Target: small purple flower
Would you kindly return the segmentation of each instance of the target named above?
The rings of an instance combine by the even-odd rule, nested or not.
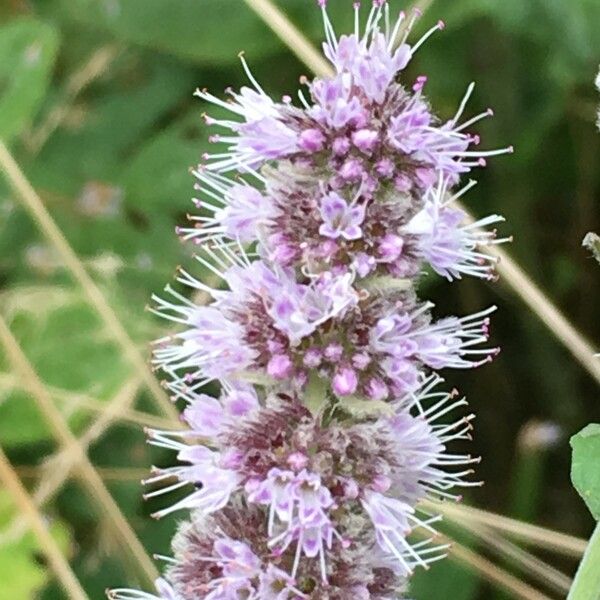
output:
[[[318,230],[322,235],[336,240],[340,236],[348,240],[360,239],[362,232],[360,226],[363,222],[365,217],[365,210],[363,205],[350,205],[340,196],[333,191],[321,199],[320,213],[323,223]]]
[[[358,385],[358,379],[355,370],[349,367],[343,367],[338,370],[333,379],[332,386],[333,390],[337,396],[348,396],[353,394],[356,392]]]
[[[416,236],[418,252],[432,266],[435,271],[449,280],[458,279],[464,274],[487,279],[494,279],[495,259],[481,250],[482,246],[507,242],[509,238],[495,239],[495,232],[484,231],[483,227],[504,221],[499,215],[492,215],[471,223],[467,221],[465,212],[449,205],[452,200],[465,193],[474,184],[469,184],[459,192],[447,198],[447,182],[440,181],[438,185],[429,189],[425,198],[425,207],[411,219],[404,229],[407,233]]]
[[[322,485],[319,475],[302,470],[295,478],[292,488],[292,496],[297,503],[298,513],[298,519],[301,524],[312,523],[318,516],[325,517],[327,509],[331,506],[333,502],[330,491]]]
[[[248,495],[248,501],[270,506],[269,519],[269,534],[272,535],[276,517],[281,521],[285,523],[289,523],[293,516],[295,500],[293,496],[293,488],[296,477],[292,471],[286,471],[276,468],[274,468],[269,471],[267,479],[263,481],[250,481],[246,486],[246,491]]]

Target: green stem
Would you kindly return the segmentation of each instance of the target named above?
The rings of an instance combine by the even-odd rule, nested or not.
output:
[[[586,551],[577,571],[573,585],[566,600],[600,600],[600,523],[598,523],[589,541]]]

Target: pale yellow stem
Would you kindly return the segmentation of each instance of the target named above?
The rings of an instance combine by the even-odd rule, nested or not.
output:
[[[32,495],[33,500],[39,508],[50,500],[70,477],[73,470],[76,466],[80,455],[70,453],[65,449],[61,449],[44,461],[43,474]],[[79,445],[82,451],[87,453],[91,444],[95,441],[120,417],[120,413],[128,407],[135,399],[140,384],[138,379],[134,378],[127,382],[105,406],[105,410],[96,421],[91,424],[78,440]],[[22,523],[17,519],[8,535],[18,537]]]
[[[45,387],[56,401],[72,404],[78,408],[101,414],[106,410],[107,404],[83,392],[75,392],[48,385]],[[172,428],[173,424],[171,420],[150,414],[134,409],[123,409],[118,417],[120,421],[134,425],[145,427],[151,427],[159,429],[165,429]],[[24,382],[12,374],[8,373],[0,373],[0,387],[24,389]]]
[[[600,361],[594,357],[594,351],[591,345],[573,326],[532,280],[505,251],[493,247],[491,253],[500,258],[497,270],[504,280],[532,311],[566,347],[596,381],[600,383]],[[332,69],[329,63],[325,62],[313,46],[310,52],[311,43],[307,38],[271,0],[244,0],[255,11],[284,43],[318,76],[332,75]],[[431,4],[431,0],[422,0],[415,4],[423,11]],[[302,52],[298,52],[297,47],[302,47]],[[298,45],[298,40],[302,40],[301,46]]]
[[[0,167],[4,172],[17,197],[22,203],[47,239],[55,248],[69,271],[82,288],[90,303],[96,311],[133,366],[142,378],[162,411],[176,423],[179,414],[162,389],[143,358],[99,288],[90,276],[45,207],[43,203],[22,172],[4,143],[0,141]]]
[[[508,534],[529,544],[548,550],[553,550],[563,555],[579,558],[583,555],[587,544],[586,540],[545,528],[520,521],[494,513],[464,505],[455,505],[450,503],[426,501],[423,505],[443,515],[459,526],[468,520],[485,525],[502,532]]]
[[[60,125],[67,116],[76,97],[91,83],[105,72],[118,54],[119,48],[112,46],[105,46],[95,51],[86,63],[69,77],[59,103],[51,109],[43,123],[24,140],[31,153],[37,154],[51,135]]]
[[[258,14],[258,15],[281,40],[299,59],[302,62],[316,74],[323,75],[330,73],[331,68],[330,64],[306,37],[306,36],[291,23],[286,15],[276,6],[268,0],[245,0],[249,7]]]
[[[95,469],[104,481],[125,482],[139,481],[148,475],[148,471],[146,468],[128,467],[101,467],[95,466]],[[15,467],[16,471],[22,479],[37,479],[44,475],[46,471],[46,465],[41,467],[26,465],[20,465]]]
[[[514,597],[523,600],[552,600],[551,598],[515,577],[506,571],[480,555],[455,541],[449,540],[443,540],[451,542],[451,546],[449,554],[452,559],[463,564],[484,578],[514,595]]]
[[[41,412],[61,445],[68,454],[76,457],[78,474],[89,494],[103,512],[114,529],[117,539],[131,553],[141,573],[150,581],[154,581],[158,575],[156,568],[131,527],[123,515],[98,474],[95,470],[59,411],[55,406],[49,393],[21,349],[2,316],[0,316],[0,343],[4,346],[7,356],[15,371],[23,380]]]
[[[564,595],[570,590],[572,579],[557,569],[532,554],[500,536],[487,527],[468,520],[460,522],[460,527],[470,532],[483,542],[479,547],[494,551],[525,574],[535,579],[540,583]]]
[[[89,600],[87,596],[55,541],[49,532],[45,522],[12,468],[2,449],[0,447],[0,478],[11,495],[20,512],[27,520],[38,541],[40,547],[58,580],[70,599],[75,600]]]

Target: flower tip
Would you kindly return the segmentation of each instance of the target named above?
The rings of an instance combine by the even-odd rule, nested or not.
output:
[[[443,20],[439,20],[437,24],[438,29],[441,31],[445,29],[446,25],[444,21]]]
[[[511,145],[507,147],[507,153],[511,153],[510,154],[514,153],[514,147],[515,146]]]

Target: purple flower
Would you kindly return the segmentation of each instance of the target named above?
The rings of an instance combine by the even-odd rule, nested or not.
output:
[[[358,379],[355,370],[349,367],[342,367],[334,376],[332,384],[333,389],[337,396],[346,396],[354,394],[356,392],[358,385]]]
[[[222,454],[202,445],[190,445],[175,441],[171,436],[176,437],[178,433],[162,432],[148,429],[150,444],[178,451],[177,460],[187,464],[166,468],[154,468],[152,476],[143,482],[147,485],[161,483],[166,480],[176,478],[177,483],[156,490],[145,494],[144,498],[151,498],[190,485],[196,486],[200,485],[200,489],[190,494],[179,501],[153,514],[154,518],[161,518],[173,512],[183,509],[199,509],[210,513],[221,509],[227,504],[232,493],[239,488],[241,481],[240,475],[234,470],[221,467]]]
[[[414,529],[432,532],[437,516],[419,514],[419,504],[426,499],[458,499],[451,488],[478,485],[469,478],[477,459],[450,451],[452,441],[470,439],[472,414],[448,421],[445,417],[466,401],[437,390],[433,369],[474,367],[489,361],[498,350],[480,347],[488,340],[491,308],[465,317],[432,318],[432,304],[418,299],[418,277],[427,264],[449,281],[465,275],[492,278],[493,258],[481,249],[486,244],[503,242],[480,228],[502,220],[495,214],[468,225],[464,211],[452,204],[471,186],[452,192],[462,174],[485,163],[487,157],[513,150],[478,150],[479,137],[467,130],[491,111],[463,120],[471,85],[453,118],[441,121],[425,96],[426,75],[408,83],[403,72],[423,43],[444,24],[438,23],[413,45],[407,40],[417,15],[392,20],[386,0],[375,0],[365,21],[355,2],[355,31],[338,37],[321,0],[326,38],[323,51],[334,67],[333,75],[305,82],[296,107],[289,96],[276,103],[265,93],[241,58],[252,86],[229,92],[229,103],[201,90],[197,96],[234,114],[232,119],[207,118],[207,123],[226,130],[210,140],[223,145],[220,152],[206,155],[196,171],[199,215],[190,217],[191,225],[177,232],[202,247],[195,258],[215,282],[210,285],[179,268],[177,280],[189,288],[189,295],[166,286],[167,298],[155,297],[153,311],[175,323],[180,329],[156,342],[152,362],[167,375],[166,386],[174,401],[184,400],[183,428],[177,431],[148,430],[149,443],[176,452],[175,466],[155,468],[145,484],[156,485],[146,498],[188,488],[188,494],[153,515],[159,517],[184,508],[192,513],[175,538],[164,580],[157,581],[158,596],[130,590],[113,590],[112,599],[182,600],[189,597],[211,600],[356,598],[360,600],[386,600],[402,596],[409,573],[441,557],[445,548],[409,538]],[[202,392],[208,383],[221,386],[218,399]]]
[[[333,191],[321,199],[320,213],[323,223],[318,230],[320,234],[332,239],[336,239],[341,236],[348,240],[353,240],[358,239],[363,235],[360,226],[363,222],[365,217],[365,210],[363,205],[348,205],[346,201],[340,196]]]
[[[435,271],[449,280],[458,279],[464,274],[487,279],[494,279],[495,259],[481,250],[481,246],[502,243],[509,239],[495,239],[495,233],[482,230],[486,226],[504,221],[499,215],[491,215],[474,222],[468,222],[464,211],[450,206],[450,202],[465,193],[473,184],[468,185],[459,192],[447,199],[447,182],[441,181],[437,186],[429,189],[425,198],[424,208],[415,215],[403,230],[416,237],[418,252],[432,266]]]
[[[209,125],[215,125],[228,129],[236,135],[230,136],[219,136],[214,140],[228,144],[228,152],[212,161],[209,168],[218,171],[228,171],[236,169],[243,165],[251,167],[260,164],[265,161],[282,157],[298,150],[299,134],[285,122],[285,106],[274,102],[266,94],[251,75],[245,61],[242,56],[242,62],[255,88],[243,87],[239,93],[230,91],[233,102],[225,102],[204,90],[196,90],[195,95],[203,100],[228,110],[243,118],[242,122],[219,120],[209,117],[205,118]]]

